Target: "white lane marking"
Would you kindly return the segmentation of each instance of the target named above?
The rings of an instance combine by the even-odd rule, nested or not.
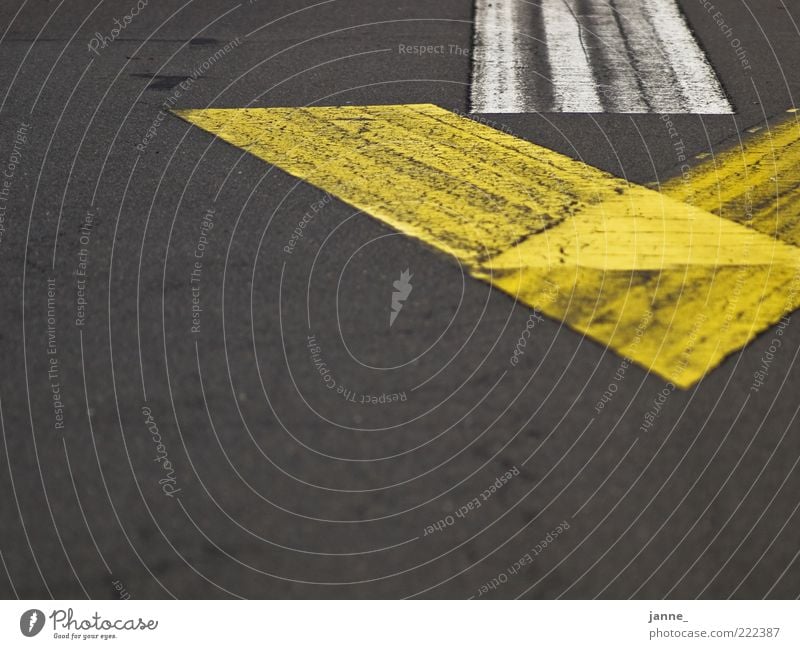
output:
[[[731,114],[733,110],[708,60],[691,33],[674,0],[540,0],[538,4],[527,0],[477,0],[471,102],[471,111],[495,113],[540,112],[694,113]],[[533,34],[538,30],[543,34],[544,44],[539,44]]]
[[[631,67],[631,46],[622,27],[622,18],[619,13],[611,11],[600,14],[588,14],[579,17],[582,28],[585,49],[592,50],[593,58],[603,62],[602,68],[606,73],[596,80],[606,112],[648,112],[650,108],[647,94],[636,70]]]
[[[626,0],[625,5],[641,4],[659,37],[661,52],[666,56],[669,66],[673,70],[686,102],[685,113],[732,114],[734,111],[720,84],[716,74],[688,27],[675,2],[652,0]]]
[[[518,26],[525,23],[520,16],[521,3],[516,0],[477,0],[475,14],[476,27],[473,60],[473,82],[471,86],[471,104],[474,112],[524,112],[528,109],[523,92],[528,82],[519,75],[530,74],[519,62],[530,57],[524,42],[525,35],[516,31]]]
[[[541,16],[546,37],[547,53],[553,89],[553,105],[549,109],[556,112],[602,112],[603,108],[596,83],[585,48],[582,29],[576,17],[575,2],[568,2],[561,0],[543,0],[541,6]]]

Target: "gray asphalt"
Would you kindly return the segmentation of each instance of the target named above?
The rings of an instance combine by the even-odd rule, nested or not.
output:
[[[107,38],[135,2],[76,2],[5,2],[0,7],[0,166],[15,157],[0,248],[0,330],[2,442],[0,446],[0,594],[7,598],[116,598],[121,587],[133,598],[309,597],[591,598],[798,597],[800,578],[798,405],[800,325],[792,318],[761,391],[749,391],[771,337],[767,332],[687,392],[672,392],[649,433],[638,428],[666,383],[631,365],[618,380],[621,358],[553,321],[539,322],[518,367],[508,361],[531,312],[504,295],[467,277],[454,262],[298,180],[159,110],[173,96],[175,108],[427,103],[468,111],[472,9],[469,0],[402,1],[149,2],[105,48],[87,49],[96,32]],[[688,154],[723,150],[749,129],[783,116],[800,90],[798,7],[776,1],[719,0],[715,3],[748,52],[753,71],[746,72],[711,14],[696,0],[681,0],[681,6],[738,112],[732,116],[674,116]],[[639,183],[674,177],[679,160],[659,115],[484,115],[515,134]],[[213,207],[213,228],[204,230],[198,334],[193,332],[191,275],[204,216]],[[392,284],[408,268],[414,289],[389,329]],[[445,45],[446,54],[407,55],[400,45]],[[314,214],[290,256],[283,249],[309,209]],[[193,72],[231,41],[230,51],[194,79]],[[594,406],[613,382],[617,392],[599,414]],[[87,213],[93,218],[89,239],[80,240]],[[79,296],[86,300],[84,322],[77,326]],[[28,142],[12,147],[21,126]],[[82,261],[88,273],[78,295]],[[327,385],[314,360],[330,372]]]

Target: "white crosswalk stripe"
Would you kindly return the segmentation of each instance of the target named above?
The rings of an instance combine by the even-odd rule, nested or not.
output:
[[[580,112],[729,114],[733,110],[710,63],[694,38],[674,0],[542,0],[538,3],[521,0],[476,0],[476,24],[471,101],[472,112],[501,113],[536,112]]]

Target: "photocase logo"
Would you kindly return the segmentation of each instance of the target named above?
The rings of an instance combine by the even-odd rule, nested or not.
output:
[[[45,621],[44,613],[40,610],[36,609],[30,609],[22,614],[20,621],[20,629],[23,635],[27,637],[32,637],[38,634],[43,628]]]
[[[390,328],[402,309],[403,304],[410,294],[413,287],[410,282],[413,276],[408,269],[401,273],[399,280],[393,282],[393,286],[396,290],[392,294],[392,298],[390,318]]]

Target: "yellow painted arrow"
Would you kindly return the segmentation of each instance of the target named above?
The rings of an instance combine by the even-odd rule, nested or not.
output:
[[[708,185],[710,170],[700,168],[663,192],[630,183],[563,155],[431,105],[396,105],[392,106],[176,110],[176,115],[316,186],[401,231],[457,258],[472,276],[488,282],[517,299],[626,356],[681,388],[689,387],[725,358],[800,304],[800,256],[791,236],[781,239],[754,217],[740,224],[729,218],[720,195],[715,203],[702,198],[715,190]],[[735,177],[722,192],[734,206],[738,197]],[[796,184],[782,194],[793,194]]]

